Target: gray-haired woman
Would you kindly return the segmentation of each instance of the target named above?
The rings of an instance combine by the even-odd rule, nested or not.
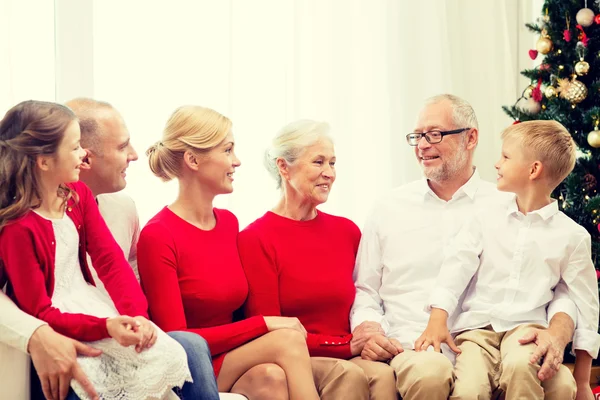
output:
[[[357,226],[350,220],[318,211],[317,206],[326,202],[336,178],[335,164],[336,160],[333,143],[328,133],[328,124],[303,119],[287,126],[276,136],[270,149],[266,152],[265,163],[281,190],[281,198],[276,206],[241,232],[238,238],[238,248],[249,285],[249,294],[245,307],[247,316],[258,315],[297,317],[308,331],[307,342],[312,362],[314,376],[321,399],[396,399],[394,372],[387,364],[363,361],[358,357],[364,344],[353,340],[349,324],[349,313],[355,297],[353,270],[361,234]]]

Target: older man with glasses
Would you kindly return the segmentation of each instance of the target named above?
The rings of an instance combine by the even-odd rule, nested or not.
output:
[[[440,95],[427,100],[417,119],[416,130],[406,136],[408,144],[414,147],[416,157],[424,173],[424,179],[397,188],[377,203],[364,228],[355,271],[357,293],[350,317],[353,334],[357,339],[363,337],[365,343],[361,355],[365,359],[390,363],[396,373],[398,391],[404,400],[446,400],[450,394],[454,379],[452,362],[453,354],[447,347],[442,353],[414,348],[415,342],[426,327],[429,317],[425,307],[444,257],[444,248],[457,233],[463,221],[478,209],[485,208],[503,199],[504,194],[497,191],[494,184],[481,180],[473,162],[473,155],[478,142],[478,123],[472,107],[465,101],[453,95]],[[557,375],[555,366],[560,364],[565,346],[573,337],[574,323],[567,313],[574,314],[574,304],[565,296],[558,296],[549,308],[550,327],[545,330],[534,330],[522,339],[523,343],[535,342],[538,346],[531,363],[544,361],[537,376],[548,386],[569,382],[573,377]]]

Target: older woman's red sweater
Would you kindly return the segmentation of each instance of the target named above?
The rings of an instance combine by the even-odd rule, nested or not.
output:
[[[355,288],[353,280],[354,265],[361,234],[359,228],[350,220],[320,212],[314,220],[304,221],[293,220],[268,212],[239,233],[238,248],[249,286],[249,293],[245,308],[247,316],[255,315],[297,317],[308,331],[307,343],[311,355],[349,359],[352,355],[350,349],[351,338],[349,322],[349,313],[355,297]]]

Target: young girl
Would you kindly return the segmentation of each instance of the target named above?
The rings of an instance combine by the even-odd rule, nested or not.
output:
[[[99,213],[97,205],[89,189],[77,180],[85,151],[79,146],[80,132],[78,121],[70,109],[58,104],[28,100],[12,108],[0,123],[0,259],[8,280],[7,292],[21,309],[47,322],[56,331],[74,339],[90,342],[104,353],[96,358],[80,358],[79,363],[102,399],[133,399],[164,398],[171,395],[171,388],[182,385],[190,376],[183,348],[147,320],[147,303],[132,271]],[[86,258],[86,251],[89,255],[114,304],[109,304],[95,286]],[[74,379],[71,384],[78,397],[89,398]]]

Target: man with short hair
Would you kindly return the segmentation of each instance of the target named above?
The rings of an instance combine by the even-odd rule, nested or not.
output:
[[[389,361],[396,372],[398,393],[406,400],[447,400],[454,380],[452,361],[436,351],[414,351],[414,344],[427,325],[429,315],[425,309],[444,257],[444,248],[456,234],[463,221],[471,214],[503,199],[505,195],[497,191],[495,185],[481,180],[473,162],[473,155],[478,142],[478,123],[472,107],[465,101],[453,95],[440,95],[427,100],[417,119],[416,129],[406,137],[408,144],[414,147],[416,157],[426,178],[397,188],[376,205],[366,224],[359,249],[355,274],[357,294],[351,313],[351,326],[357,341],[364,336],[366,342],[361,354],[363,358],[374,361]],[[575,306],[569,299],[559,298],[550,305],[548,313],[552,320],[548,328],[531,330],[520,343],[535,342],[538,346],[531,362],[537,362],[545,355],[543,364],[537,375],[544,385],[564,385],[574,387],[573,377],[562,369],[554,379],[550,379],[557,372],[565,346],[572,339],[576,313]]]

